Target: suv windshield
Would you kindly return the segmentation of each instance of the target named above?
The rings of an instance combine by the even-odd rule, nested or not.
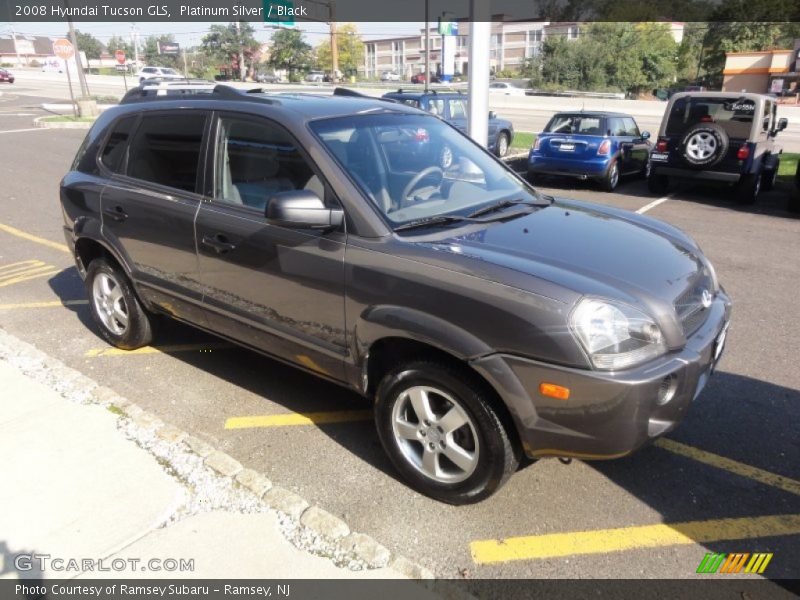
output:
[[[321,120],[312,123],[311,128],[352,179],[372,201],[393,225],[442,215],[465,216],[486,205],[506,200],[537,201],[536,193],[501,165],[483,149],[465,139],[456,129],[436,118],[424,114],[413,115],[401,114],[360,115]]]
[[[170,68],[162,68],[162,72],[165,74],[172,75],[176,75],[180,74],[174,69]]]
[[[688,128],[698,123],[704,122],[717,124],[724,129],[730,138],[747,139],[750,133],[755,111],[755,101],[751,99],[734,97],[725,98],[696,96],[678,98],[673,105],[668,118],[665,133],[667,135],[679,135]]]
[[[554,133],[592,135],[604,135],[602,119],[598,116],[574,115],[555,115],[545,128],[545,132]]]

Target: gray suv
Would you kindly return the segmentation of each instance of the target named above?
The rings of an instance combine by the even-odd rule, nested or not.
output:
[[[359,97],[247,92],[221,86],[193,94],[156,96],[135,92],[97,119],[60,186],[66,237],[87,288],[93,318],[103,336],[118,348],[133,349],[152,342],[157,314],[183,321],[358,392],[373,401],[378,434],[393,464],[413,488],[443,501],[459,504],[480,501],[501,487],[523,458],[552,456],[600,459],[624,456],[677,425],[714,370],[723,348],[732,306],[711,265],[693,240],[675,227],[627,211],[542,195],[488,152],[442,119],[396,103]],[[454,158],[445,169],[438,159],[445,145]]]

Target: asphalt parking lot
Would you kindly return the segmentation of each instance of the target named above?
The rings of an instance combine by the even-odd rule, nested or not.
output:
[[[800,276],[800,219],[786,212],[785,190],[763,193],[755,207],[736,208],[725,189],[678,188],[662,200],[648,194],[643,181],[624,181],[613,195],[570,181],[548,182],[544,191],[639,211],[681,227],[698,240],[734,301],[733,323],[721,365],[682,425],[665,439],[629,457],[610,462],[541,460],[522,468],[498,494],[477,506],[449,507],[414,493],[398,479],[382,450],[369,415],[370,403],[352,393],[179,324],[165,323],[154,346],[129,353],[105,345],[91,321],[83,287],[64,244],[57,187],[85,133],[81,131],[32,129],[33,99],[0,98],[0,326],[122,394],[163,419],[216,445],[243,463],[346,520],[350,525],[444,577],[501,578],[677,578],[692,577],[707,552],[773,552],[764,578],[800,578],[800,370],[796,369],[800,323],[797,306]]]

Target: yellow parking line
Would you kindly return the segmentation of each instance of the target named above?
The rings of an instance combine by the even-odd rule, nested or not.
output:
[[[0,304],[0,310],[26,309],[31,308],[40,308],[63,307],[84,305],[88,305],[88,300],[68,300],[62,301],[51,301],[8,304]]]
[[[795,480],[767,471],[712,453],[666,438],[662,438],[655,442],[656,446],[674,453],[730,472],[794,494],[800,495],[800,481]]]
[[[296,413],[228,418],[225,424],[225,429],[259,428],[270,427],[314,425],[349,422],[363,421],[372,419],[373,413],[369,410],[344,410],[340,411],[301,413]]]
[[[33,259],[0,266],[0,287],[4,287],[32,279],[48,276],[58,273],[60,269],[52,265],[48,265],[41,261]]]
[[[232,344],[222,342],[218,343],[192,344],[161,345],[163,346],[146,346],[133,350],[126,350],[112,347],[106,348],[88,350],[85,354],[86,357],[106,357],[125,356],[162,353],[167,354],[186,352],[211,352],[215,350],[221,350],[233,348]]]
[[[472,542],[470,546],[474,563],[485,564],[509,561],[539,559],[576,555],[596,554],[659,547],[800,534],[800,514],[720,519],[606,529],[510,538],[499,540],[484,540]]]
[[[33,242],[38,243],[63,252],[69,253],[69,249],[66,245],[51,241],[28,233],[16,228],[0,223],[0,231],[4,231],[10,234]]]

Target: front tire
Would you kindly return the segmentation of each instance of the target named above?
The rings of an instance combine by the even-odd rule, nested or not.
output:
[[[134,292],[127,276],[117,265],[104,258],[99,258],[92,261],[89,266],[85,283],[89,299],[92,316],[102,335],[109,343],[121,349],[132,350],[149,344],[153,338],[153,319],[142,305]]]
[[[501,158],[505,157],[508,153],[509,147],[509,137],[507,133],[501,132],[498,136],[496,143],[496,155]]]
[[[505,426],[491,406],[490,401],[491,390],[470,371],[436,361],[416,360],[399,366],[387,374],[379,384],[375,399],[375,420],[380,439],[391,461],[411,487],[424,494],[443,502],[458,505],[478,502],[495,493],[518,467],[519,460]]]

